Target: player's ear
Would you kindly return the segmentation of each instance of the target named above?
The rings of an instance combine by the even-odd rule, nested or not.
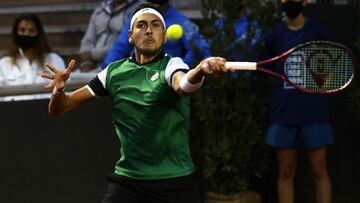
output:
[[[133,44],[132,33],[129,29],[128,34],[128,40],[129,44]]]
[[[165,30],[164,43],[165,44],[168,40],[168,38]]]

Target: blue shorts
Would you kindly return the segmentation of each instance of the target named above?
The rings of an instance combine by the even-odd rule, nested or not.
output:
[[[301,125],[286,125],[272,124],[269,129],[266,138],[266,143],[276,148],[297,148],[302,142],[307,148],[312,149],[318,148],[333,143],[333,135],[331,127],[329,124],[323,124]]]

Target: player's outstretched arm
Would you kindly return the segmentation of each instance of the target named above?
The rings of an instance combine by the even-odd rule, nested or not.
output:
[[[174,74],[173,79],[172,87],[178,94],[183,95],[190,94],[194,92],[201,87],[203,80],[205,75],[217,75],[223,73],[234,72],[234,69],[225,67],[226,59],[219,57],[211,57],[201,61],[195,68],[186,73],[180,71]]]
[[[55,67],[49,64],[45,65],[51,70],[52,74],[46,73],[41,74],[41,76],[50,80],[49,84],[44,87],[47,88],[54,88],[50,99],[49,106],[49,115],[60,115],[76,107],[85,102],[89,101],[94,98],[94,97],[86,87],[83,87],[76,90],[68,95],[64,92],[65,85],[73,69],[75,64],[75,60],[71,60],[66,70],[59,70]]]

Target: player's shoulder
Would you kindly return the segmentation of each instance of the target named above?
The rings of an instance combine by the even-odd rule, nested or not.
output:
[[[107,70],[110,71],[111,71],[119,67],[119,66],[123,66],[124,62],[129,61],[129,60],[128,58],[124,58],[124,59],[117,60],[111,63],[107,66]]]
[[[184,62],[182,58],[178,57],[173,57],[170,55],[166,54],[164,58],[166,58],[167,62],[173,64],[183,64]]]
[[[176,58],[171,55],[172,54],[167,53],[164,53],[163,59],[169,60],[173,58]]]
[[[173,59],[177,60],[175,59],[180,57],[174,57],[171,55],[167,53],[166,52],[162,58],[161,57],[162,63],[163,64],[166,66],[169,66],[167,65],[173,61],[175,60]]]

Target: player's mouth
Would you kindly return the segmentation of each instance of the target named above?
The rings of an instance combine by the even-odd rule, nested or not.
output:
[[[150,37],[147,38],[143,41],[147,43],[151,42],[155,42],[154,38]]]

